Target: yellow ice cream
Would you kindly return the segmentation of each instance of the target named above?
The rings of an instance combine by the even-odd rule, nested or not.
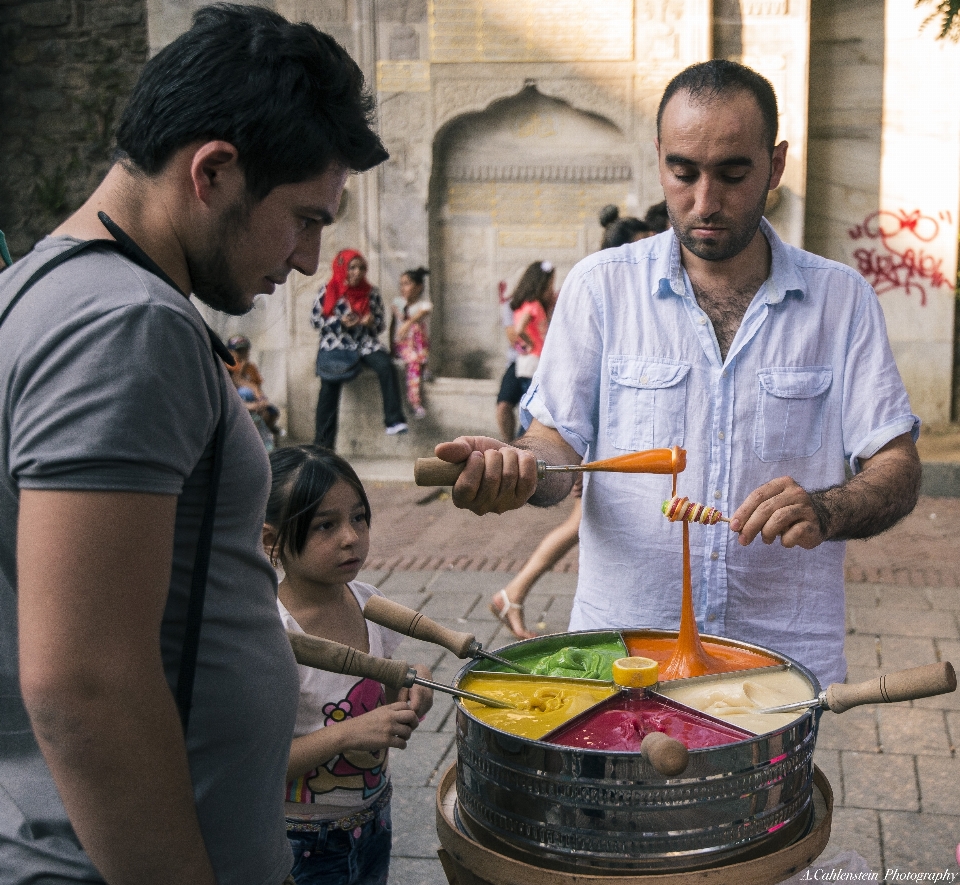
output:
[[[814,689],[808,680],[795,670],[783,670],[749,675],[739,674],[728,678],[723,677],[686,685],[681,681],[661,684],[661,693],[683,704],[754,733],[761,734],[784,727],[802,715],[805,711],[775,714],[756,714],[756,710],[812,699],[815,695]]]
[[[460,701],[469,712],[491,727],[523,737],[536,740],[614,693],[617,689],[611,684],[596,681],[547,677],[513,677],[509,674],[481,673],[472,674],[468,673],[459,684],[458,688],[514,704],[516,709],[501,709],[490,707],[465,699]]]

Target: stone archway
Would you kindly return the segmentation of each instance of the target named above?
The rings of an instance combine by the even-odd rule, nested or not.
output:
[[[532,260],[550,260],[557,268],[558,286],[572,265],[599,246],[601,232],[596,216],[603,205],[611,202],[623,207],[636,188],[631,149],[620,129],[603,118],[574,109],[566,102],[545,96],[531,85],[516,95],[493,104],[484,112],[462,116],[445,127],[435,141],[430,205],[431,291],[436,305],[432,325],[432,364],[439,375],[474,378],[497,378],[503,370],[505,345],[497,297],[499,280],[514,280]]]

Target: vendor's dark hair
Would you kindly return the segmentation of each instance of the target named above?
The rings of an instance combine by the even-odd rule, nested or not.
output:
[[[660,102],[657,114],[657,133],[659,138],[664,109],[674,95],[681,91],[686,91],[694,102],[709,102],[722,95],[746,91],[754,97],[760,109],[764,124],[764,138],[771,153],[775,145],[778,126],[778,111],[776,95],[770,82],[759,73],[739,63],[723,59],[715,59],[689,66],[678,74],[668,83]]]
[[[535,301],[542,301],[543,297],[547,291],[555,272],[554,266],[546,261],[529,264],[517,284],[511,296],[510,303],[511,310],[518,310],[523,303]]]
[[[361,481],[349,463],[332,451],[315,445],[300,445],[275,449],[270,456],[272,476],[271,489],[266,508],[265,522],[276,530],[276,540],[271,556],[278,556],[288,552],[297,557],[305,547],[312,521],[325,495],[341,479],[356,490],[363,506],[367,526],[371,521],[371,508]]]
[[[638,233],[652,233],[653,229],[647,222],[631,216],[620,217],[618,208],[612,204],[604,207],[599,214],[599,220],[604,229],[604,233],[601,244],[601,249],[613,248],[633,242]]]
[[[429,274],[429,270],[422,266],[415,269],[411,269],[405,270],[402,274],[402,276],[406,276],[417,285],[420,286],[424,285],[425,279]]]
[[[192,27],[146,63],[121,117],[117,133],[117,159],[150,176],[161,172],[175,151],[197,140],[225,140],[237,149],[249,193],[257,202],[279,185],[300,182],[321,175],[335,162],[359,173],[384,161],[389,156],[372,127],[374,100],[366,88],[360,68],[334,39],[306,23],[292,24],[277,13],[261,7],[224,4],[203,7],[195,13]]]

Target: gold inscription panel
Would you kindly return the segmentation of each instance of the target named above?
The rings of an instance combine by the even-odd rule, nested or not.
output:
[[[463,0],[429,0],[429,13],[431,60],[436,63],[489,62],[585,61],[631,61],[633,57],[633,0]]]
[[[447,192],[447,208],[452,217],[467,215],[487,215],[494,225],[550,226],[576,224],[594,221],[600,206],[607,204],[623,202],[626,188],[624,183],[554,184],[541,182],[519,183],[500,182],[494,183],[451,182]]]
[[[382,60],[377,62],[377,89],[381,92],[430,92],[430,67],[428,62],[418,61],[386,61]]]

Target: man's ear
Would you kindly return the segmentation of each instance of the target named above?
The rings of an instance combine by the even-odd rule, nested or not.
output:
[[[774,147],[772,158],[771,177],[769,186],[769,190],[776,188],[779,184],[785,168],[787,152],[789,147],[788,142],[784,140]]]
[[[278,551],[276,551],[277,533],[274,527],[264,523],[262,533],[262,542],[265,553],[273,564],[277,556]]]
[[[227,141],[210,141],[200,145],[194,150],[190,163],[190,172],[192,187],[197,198],[206,205],[216,202],[218,197],[227,197],[230,201],[234,200],[237,187],[244,188],[245,178],[239,164],[238,150]]]

